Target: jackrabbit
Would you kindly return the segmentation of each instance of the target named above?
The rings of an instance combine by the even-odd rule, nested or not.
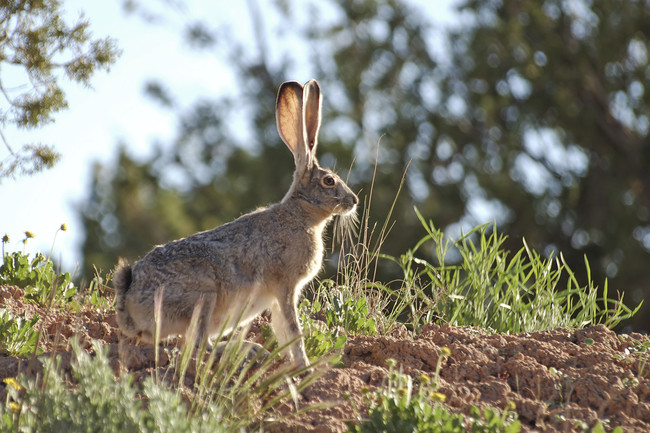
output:
[[[325,227],[334,215],[352,216],[356,209],[358,198],[336,174],[319,166],[316,157],[321,116],[322,96],[318,83],[312,79],[303,86],[297,82],[284,82],[279,89],[276,102],[276,123],[279,134],[293,154],[296,167],[290,189],[280,202],[244,215],[225,225],[156,247],[132,266],[120,259],[113,278],[116,295],[117,324],[126,336],[139,336],[144,342],[152,342],[154,334],[154,299],[156,292],[162,291],[161,338],[176,334],[186,334],[195,306],[200,305],[197,342],[224,329],[230,333],[236,319],[241,318],[237,325],[244,325],[266,309],[272,311],[272,325],[280,346],[294,340],[287,350],[295,366],[300,368],[309,366],[297,312],[297,303],[302,289],[321,269],[324,250],[322,238]]]

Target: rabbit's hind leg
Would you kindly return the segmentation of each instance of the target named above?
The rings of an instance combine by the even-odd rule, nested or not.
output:
[[[289,346],[284,349],[285,355],[289,354],[294,365],[298,368],[304,368],[310,365],[305,349],[304,341],[302,337],[301,328],[298,316],[297,307],[293,301],[293,297],[288,297],[284,300],[277,300],[273,303],[271,308],[272,314],[272,326],[277,338],[280,347],[284,346],[291,342]]]

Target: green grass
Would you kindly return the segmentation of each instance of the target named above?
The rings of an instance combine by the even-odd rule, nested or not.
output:
[[[472,326],[499,333],[518,333],[540,331],[558,328],[578,328],[601,323],[610,328],[631,317],[640,309],[641,304],[632,309],[623,304],[623,294],[610,299],[607,280],[600,297],[597,287],[591,279],[589,264],[585,258],[586,280],[582,285],[562,257],[543,257],[528,246],[524,240],[521,248],[513,254],[504,249],[505,236],[498,233],[495,227],[486,224],[475,228],[458,239],[452,240],[416,211],[426,234],[413,248],[396,258],[379,252],[368,253],[380,267],[387,261],[397,265],[403,274],[398,286],[375,281],[368,278],[369,272],[349,271],[358,269],[360,260],[351,254],[341,268],[346,283],[337,287],[345,292],[344,298],[356,300],[363,297],[369,310],[367,316],[379,324],[378,331],[386,333],[402,322],[417,334],[424,324],[432,322],[448,323],[455,326]],[[350,281],[349,275],[358,276]],[[374,265],[366,261],[368,268]]]

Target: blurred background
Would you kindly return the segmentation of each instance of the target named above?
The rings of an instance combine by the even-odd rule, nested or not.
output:
[[[22,249],[25,229],[38,235],[26,245],[50,251],[55,230],[64,222],[70,229],[56,240],[54,257],[67,269],[88,280],[96,268],[108,273],[120,255],[136,260],[154,245],[220,225],[258,206],[280,200],[290,185],[294,161],[275,131],[274,99],[281,81],[317,79],[325,94],[319,161],[336,169],[363,198],[369,192],[376,160],[377,170],[373,188],[371,219],[384,222],[404,176],[404,186],[392,215],[395,225],[382,250],[394,256],[403,253],[425,235],[413,207],[453,237],[481,223],[493,223],[508,236],[507,247],[518,251],[523,241],[546,256],[562,254],[580,281],[586,281],[585,256],[591,264],[591,278],[602,287],[607,278],[611,297],[620,290],[632,307],[650,295],[650,93],[644,92],[649,80],[650,3],[644,1],[622,0],[403,1],[391,0],[256,0],[206,3],[195,0],[140,0],[96,2],[64,0],[60,6],[63,19],[75,22],[82,11],[94,38],[112,38],[94,58],[97,73],[84,82],[66,70],[59,75],[68,106],[49,121],[32,125],[9,116],[17,110],[11,102],[35,83],[5,54],[15,48],[8,36],[0,41],[0,70],[3,146],[0,186],[0,230],[11,237],[5,249]],[[29,167],[7,172],[25,142],[50,144],[62,156],[53,168],[28,175]],[[644,306],[627,329],[650,331],[649,306]]]

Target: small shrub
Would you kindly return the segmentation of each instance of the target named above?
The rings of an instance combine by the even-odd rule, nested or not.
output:
[[[375,319],[370,316],[368,305],[368,298],[364,295],[363,291],[355,290],[351,287],[346,285],[337,285],[335,281],[327,279],[321,282],[313,295],[313,303],[308,304],[311,308],[311,315],[317,315],[322,312],[326,325],[330,328],[342,328],[347,333],[353,335],[375,335],[377,332]]]
[[[410,433],[429,432],[452,433],[479,432],[483,433],[494,432],[515,433],[520,431],[521,425],[513,412],[506,411],[501,415],[496,409],[488,408],[482,411],[475,407],[471,408],[470,416],[466,417],[461,414],[453,414],[439,404],[445,400],[445,395],[437,392],[437,374],[433,380],[427,376],[422,376],[417,386],[411,377],[399,371],[394,369],[395,362],[391,360],[388,379],[386,386],[368,396],[370,409],[368,419],[357,425],[349,425],[349,431],[356,433],[368,433],[381,432]]]
[[[93,342],[94,356],[90,356],[75,344],[72,376],[77,385],[70,388],[56,361],[49,358],[44,361],[43,385],[39,385],[35,379],[21,377],[18,381],[23,387],[8,387],[9,397],[6,405],[0,407],[0,419],[4,427],[3,431],[12,432],[84,431],[134,433],[145,432],[189,432],[204,431],[225,432],[227,428],[219,419],[208,412],[188,413],[187,405],[182,401],[180,395],[155,382],[153,378],[145,378],[142,391],[132,384],[132,376],[126,374],[117,379],[108,363],[106,352],[98,342]]]
[[[0,268],[0,284],[13,285],[23,288],[26,294],[26,299],[40,306],[48,306],[52,303],[57,304],[64,304],[73,298],[77,289],[71,281],[70,273],[57,273],[54,269],[54,263],[41,253],[37,253],[31,261],[29,255],[21,252],[5,253],[3,264]]]
[[[36,315],[30,319],[26,319],[24,315],[17,316],[5,309],[0,309],[0,339],[3,343],[0,347],[0,353],[12,356],[24,357],[32,355],[37,350],[38,344],[38,331],[34,328],[40,317]]]
[[[375,335],[377,332],[375,319],[371,317],[367,305],[367,297],[353,292],[348,286],[337,286],[333,280],[324,280],[311,296],[312,300],[304,298],[299,306],[299,312],[304,334],[306,352],[312,360],[328,355],[333,355],[332,361],[336,364],[340,358],[339,352],[343,349],[349,335]],[[314,316],[322,317],[325,321],[313,320]]]
[[[360,297],[357,298],[345,296],[344,291],[337,289],[328,290],[329,296],[329,305],[325,312],[326,323],[329,328],[340,326],[348,333],[354,335],[373,335],[377,334],[375,320],[369,316],[366,297]]]
[[[346,334],[338,326],[330,327],[326,323],[312,319],[312,316],[319,314],[322,310],[322,306],[318,298],[311,301],[303,299],[299,307],[299,313],[304,335],[305,349],[308,356],[312,361],[328,355],[332,356],[332,363],[337,364],[341,357],[340,352],[343,348],[347,340]]]

